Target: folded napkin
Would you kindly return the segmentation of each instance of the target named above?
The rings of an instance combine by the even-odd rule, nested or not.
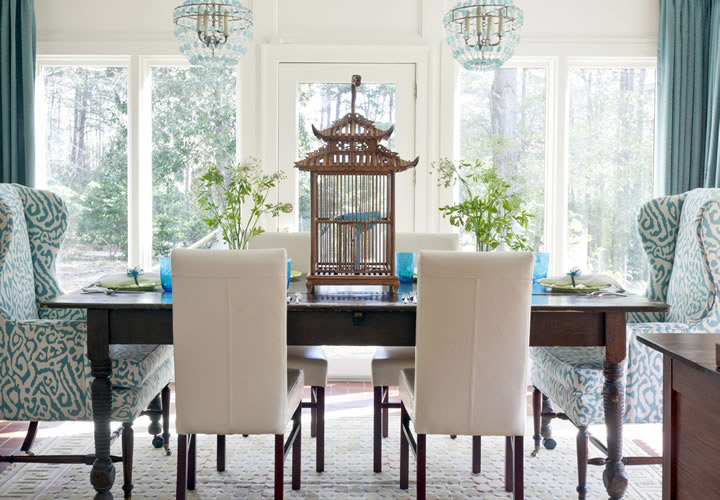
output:
[[[625,291],[624,287],[611,277],[603,274],[582,274],[575,277],[576,289],[603,287],[604,286],[613,286],[620,292]],[[544,278],[538,281],[541,284],[546,285],[572,286],[572,280],[570,276],[566,275],[561,275]]]
[[[117,273],[115,274],[105,275],[98,280],[97,284],[102,287],[107,288],[117,288],[136,287],[135,280],[132,276],[128,276],[127,273]],[[161,284],[161,281],[159,273],[148,272],[137,276],[139,286],[144,287],[156,286]]]

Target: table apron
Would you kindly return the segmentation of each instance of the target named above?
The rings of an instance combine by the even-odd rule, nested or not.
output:
[[[289,345],[344,345],[367,346],[377,345],[394,346],[415,346],[416,311],[327,311],[288,311],[287,337]],[[533,312],[531,316],[531,332],[530,345],[535,346],[605,346],[605,314],[601,312],[566,312]],[[172,310],[149,310],[113,309],[108,311],[109,321],[109,344],[172,344]]]

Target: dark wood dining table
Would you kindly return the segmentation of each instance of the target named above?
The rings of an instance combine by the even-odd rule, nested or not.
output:
[[[653,302],[641,296],[592,297],[574,294],[534,293],[532,301],[530,346],[604,346],[606,350],[604,365],[605,380],[603,389],[608,455],[603,477],[610,499],[622,499],[629,479],[624,469],[622,441],[625,387],[623,377],[626,354],[626,312],[666,312],[669,308],[665,303]],[[97,499],[113,498],[110,490],[114,482],[115,470],[110,454],[111,364],[109,346],[113,344],[172,344],[172,293],[162,291],[106,294],[84,294],[79,291],[60,296],[42,305],[51,308],[79,308],[87,310],[88,332],[87,346],[93,378],[92,398],[95,444],[95,460],[90,477]],[[415,292],[415,285],[403,285],[397,294],[388,293],[379,287],[318,287],[312,295],[307,294],[304,280],[291,283],[288,293],[287,340],[288,345],[394,346],[415,346],[416,303],[402,301],[403,296]]]

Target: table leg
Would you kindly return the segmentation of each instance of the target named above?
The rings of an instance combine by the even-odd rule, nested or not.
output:
[[[109,500],[113,498],[111,491],[115,478],[115,468],[110,457],[110,425],[112,398],[110,377],[111,373],[111,361],[109,355],[109,312],[105,310],[88,310],[88,355],[91,365],[91,371],[93,378],[91,389],[94,429],[95,459],[90,476],[91,483],[96,491],[95,500]]]
[[[626,355],[626,342],[625,313],[614,312],[605,314],[606,358],[603,364],[605,380],[603,390],[604,408],[607,432],[608,458],[603,475],[603,479],[607,492],[612,500],[622,499],[628,484],[628,477],[622,461],[623,453],[623,432],[625,383],[624,378],[624,362]]]

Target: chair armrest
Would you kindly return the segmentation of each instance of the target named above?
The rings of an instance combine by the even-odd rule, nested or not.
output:
[[[89,375],[90,368],[86,353],[87,322],[71,320],[43,320],[11,321],[0,317],[0,331],[5,341],[0,357],[0,382],[6,397],[4,406],[0,410],[0,418],[15,420],[74,420],[87,418],[88,413]]]
[[[41,319],[35,320],[14,321],[3,320],[6,335],[15,336],[20,336],[27,340],[37,343],[44,342],[51,344],[55,342],[60,342],[65,343],[70,342],[85,351],[87,331],[87,322],[83,320],[62,320]]]
[[[666,313],[650,312],[631,312],[626,314],[626,320],[628,324],[656,323],[664,323],[666,315]]]
[[[86,321],[87,319],[86,310],[82,309],[58,308],[40,308],[38,312],[41,320],[69,320]]]

